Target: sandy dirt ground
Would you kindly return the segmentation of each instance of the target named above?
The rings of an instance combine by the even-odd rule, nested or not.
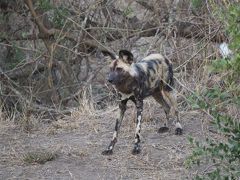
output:
[[[91,114],[77,112],[71,117],[65,117],[51,123],[47,123],[39,118],[37,122],[29,133],[24,132],[19,126],[10,121],[1,120],[0,125],[0,179],[71,179],[90,180],[101,179],[105,180],[118,179],[163,179],[167,180],[186,179],[191,179],[196,172],[201,171],[199,168],[187,169],[184,163],[191,151],[191,147],[188,141],[188,135],[199,139],[203,138],[206,133],[205,115],[197,111],[181,111],[181,117],[184,128],[184,134],[181,136],[175,136],[173,127],[170,132],[159,134],[156,132],[163,122],[165,116],[159,105],[153,104],[153,106],[145,103],[144,108],[144,121],[142,125],[142,144],[141,142],[142,152],[138,155],[132,155],[131,152],[133,146],[135,129],[134,122],[134,115],[135,111],[131,104],[127,106],[132,110],[128,110],[122,125],[118,141],[114,150],[114,154],[110,156],[104,156],[100,154],[107,146],[111,140],[117,113],[116,106],[103,111],[98,111]],[[49,151],[56,154],[56,158],[43,164],[33,163],[30,164],[23,161],[24,156],[28,153],[33,151]]]

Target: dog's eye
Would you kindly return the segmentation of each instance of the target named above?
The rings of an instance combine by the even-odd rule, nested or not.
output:
[[[119,67],[117,67],[116,70],[118,71],[122,71],[123,69]]]

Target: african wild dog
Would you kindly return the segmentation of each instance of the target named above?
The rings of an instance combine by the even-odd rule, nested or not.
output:
[[[110,144],[106,150],[101,153],[107,155],[112,154],[114,146],[117,141],[118,134],[122,121],[126,108],[127,101],[131,100],[135,103],[137,110],[135,141],[134,147],[132,153],[136,154],[140,153],[140,134],[142,117],[143,105],[143,99],[148,96],[153,96],[156,101],[162,105],[166,114],[166,120],[163,127],[158,130],[159,133],[165,132],[169,130],[168,123],[169,115],[173,115],[177,116],[176,126],[175,133],[178,135],[182,134],[182,126],[181,126],[178,114],[176,101],[172,93],[172,87],[174,83],[173,78],[173,71],[171,62],[160,54],[152,54],[146,57],[140,61],[135,64],[132,53],[126,50],[120,50],[118,58],[114,58],[110,65],[110,72],[107,80],[116,87],[119,92],[121,96],[119,107],[120,112],[116,120],[115,129],[112,140]]]

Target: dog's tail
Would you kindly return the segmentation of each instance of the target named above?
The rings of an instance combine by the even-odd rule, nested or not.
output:
[[[173,67],[169,60],[166,58],[165,57],[165,61],[168,66],[168,72],[167,79],[167,83],[164,87],[164,90],[168,91],[172,91],[173,89],[174,84],[173,71]]]

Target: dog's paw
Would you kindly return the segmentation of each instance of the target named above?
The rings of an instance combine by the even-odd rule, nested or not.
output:
[[[140,145],[135,145],[132,151],[132,154],[135,155],[140,154],[141,150]]]
[[[165,126],[161,127],[160,127],[158,131],[158,133],[164,133],[169,131],[169,128]]]
[[[182,135],[183,131],[182,128],[176,128],[175,130],[175,134],[178,135]]]
[[[106,149],[108,150],[104,150],[102,153],[102,155],[112,155],[113,154],[113,150],[112,150]]]

